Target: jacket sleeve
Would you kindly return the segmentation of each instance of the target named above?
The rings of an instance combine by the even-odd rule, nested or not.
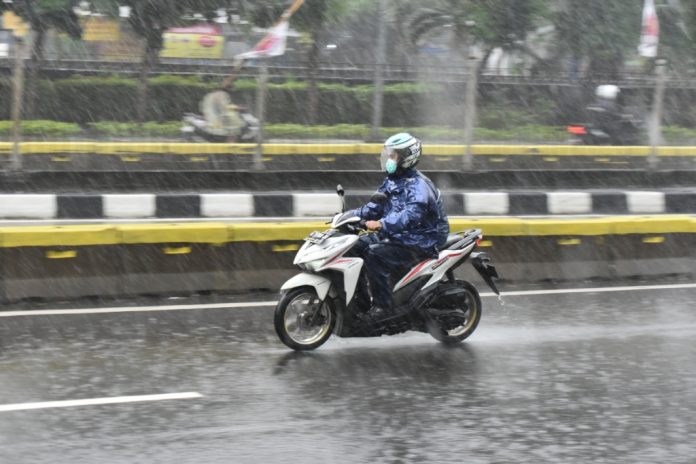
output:
[[[381,218],[383,214],[384,210],[384,205],[380,205],[373,202],[368,202],[367,204],[359,208],[350,211],[363,220],[376,220]],[[377,192],[382,193],[386,192],[386,181],[378,188]]]
[[[426,215],[428,210],[428,195],[422,185],[416,185],[412,188],[409,188],[406,193],[406,201],[403,209],[399,211],[393,210],[381,220],[382,224],[382,232],[388,235],[400,232],[413,227],[422,222]]]

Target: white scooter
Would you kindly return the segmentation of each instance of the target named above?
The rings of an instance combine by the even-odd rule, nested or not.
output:
[[[454,270],[469,260],[495,293],[500,294],[493,280],[499,276],[486,253],[474,251],[482,238],[481,230],[473,229],[451,235],[437,258],[424,260],[396,277],[397,281],[393,284],[394,316],[376,322],[364,316],[370,305],[361,271],[363,267],[363,258],[345,256],[365,231],[360,217],[344,212],[336,215],[331,222],[331,228],[324,232],[311,232],[296,255],[294,262],[303,272],[288,280],[281,288],[281,297],[275,309],[274,324],[278,336],[283,343],[294,350],[312,350],[322,345],[334,333],[341,337],[369,337],[396,334],[412,330],[428,333],[444,344],[455,344],[465,339],[474,332],[481,317],[482,306],[478,292],[472,283],[454,278]],[[376,193],[370,200],[377,203],[389,200],[383,193]],[[344,191],[339,184],[337,191],[343,201]]]
[[[206,95],[200,103],[201,114],[187,113],[183,115],[183,124],[180,130],[183,137],[189,141],[201,141],[215,143],[226,143],[232,141],[247,143],[255,142],[258,138],[260,127],[259,120],[250,113],[243,107],[232,104],[229,94],[224,91],[215,91]],[[230,122],[237,118],[241,119],[241,129],[238,134],[231,132]],[[233,119],[230,111],[234,111],[236,115]]]

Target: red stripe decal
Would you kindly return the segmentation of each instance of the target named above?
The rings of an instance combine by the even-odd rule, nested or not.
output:
[[[426,260],[419,265],[408,274],[402,281],[404,284],[409,281],[409,280],[413,275],[418,273],[424,266],[433,261],[431,260]]]

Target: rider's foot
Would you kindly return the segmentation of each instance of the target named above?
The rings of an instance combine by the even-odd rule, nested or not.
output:
[[[378,321],[390,318],[394,313],[392,309],[384,307],[376,306],[372,306],[368,312],[364,315],[372,321]]]

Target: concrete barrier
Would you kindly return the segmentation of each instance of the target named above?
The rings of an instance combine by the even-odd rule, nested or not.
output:
[[[226,144],[155,142],[26,142],[21,144],[24,168],[30,170],[65,171],[116,170],[120,171],[155,170],[241,170],[253,168],[255,144]],[[652,148],[644,146],[623,147],[607,146],[541,145],[513,145],[479,144],[472,147],[475,169],[585,169],[593,167],[607,170],[618,169],[645,169]],[[369,143],[269,143],[263,145],[263,157],[270,167],[281,170],[374,169],[382,145]],[[459,169],[465,149],[463,145],[425,143],[421,167],[428,170]],[[675,169],[692,169],[696,147],[659,147],[658,152],[660,166]],[[0,144],[0,165],[9,160],[9,143]]]
[[[310,231],[327,229],[323,221],[310,222],[246,223],[226,223],[222,222],[77,226],[0,227],[0,301],[7,302],[31,298],[58,299],[149,294],[167,295],[264,289],[275,291],[285,279],[299,271],[292,266],[292,260],[303,239]],[[458,218],[450,220],[452,231],[481,227],[485,236],[480,247],[490,253],[504,280],[517,281],[605,279],[676,274],[695,277],[696,218],[682,215],[621,216],[580,219],[520,218]]]
[[[126,154],[157,154],[187,156],[192,155],[253,155],[257,144],[249,143],[190,143],[168,142],[105,142],[49,141],[47,142],[24,142],[20,144],[21,152],[26,155],[85,154],[115,155]],[[647,157],[651,154],[651,146],[607,146],[516,144],[474,144],[472,148],[474,156],[599,156],[622,157],[626,156]],[[278,155],[378,155],[382,147],[381,143],[300,143],[267,143],[263,145],[264,154],[271,156]],[[465,152],[465,146],[461,144],[443,144],[423,143],[424,154],[431,156],[462,156]],[[658,148],[658,156],[678,156],[691,157],[696,156],[696,146],[664,146]],[[0,146],[0,154],[10,152],[12,143],[2,142]]]

